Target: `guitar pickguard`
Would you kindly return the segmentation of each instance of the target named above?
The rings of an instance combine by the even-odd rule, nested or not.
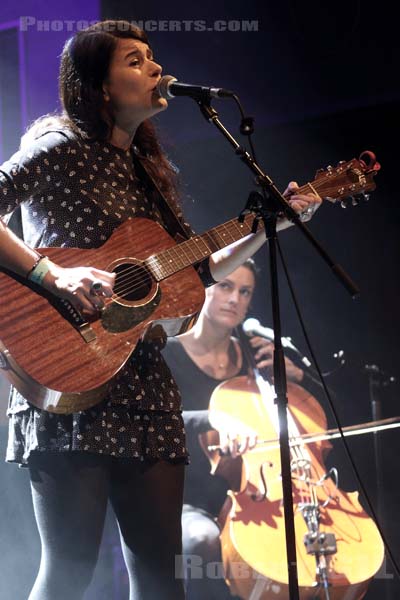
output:
[[[111,333],[120,333],[133,328],[149,318],[149,317],[159,305],[162,297],[161,288],[158,286],[157,292],[147,303],[136,306],[129,306],[121,304],[117,302],[108,305],[102,313],[101,319],[102,325],[105,329]]]

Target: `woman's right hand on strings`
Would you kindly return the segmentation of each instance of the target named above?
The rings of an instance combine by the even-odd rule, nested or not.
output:
[[[257,435],[249,436],[244,436],[237,433],[231,433],[223,432],[219,431],[220,442],[219,444],[222,455],[227,455],[234,459],[235,458],[242,455],[249,450],[253,449],[257,444]]]
[[[94,315],[104,307],[106,298],[112,297],[115,278],[115,273],[111,273],[90,267],[63,268],[49,260],[49,270],[43,279],[42,286],[57,296],[66,299],[78,310],[87,315]]]
[[[112,296],[112,291],[115,280],[115,273],[111,273],[91,267],[63,268],[46,257],[29,247],[8,228],[0,218],[0,265],[21,276],[26,277],[42,286],[53,294],[67,300],[79,311],[88,315],[96,315],[104,306],[104,300]],[[42,260],[45,262],[43,275],[38,280],[33,278],[33,274],[38,265],[43,266]]]

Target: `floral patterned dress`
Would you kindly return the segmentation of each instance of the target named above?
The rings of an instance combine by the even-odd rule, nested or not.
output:
[[[0,167],[0,215],[10,214],[20,203],[24,241],[32,247],[70,247],[91,248],[100,246],[109,238],[115,228],[128,218],[139,216],[153,219],[162,224],[162,218],[158,209],[146,196],[144,186],[135,173],[131,150],[124,151],[107,142],[88,142],[66,131],[48,131],[26,149],[18,152]],[[68,415],[53,414],[34,407],[14,388],[11,392],[8,411],[9,419],[9,437],[6,460],[24,465],[28,460],[31,452],[55,452],[84,451],[115,456],[154,460],[187,461],[187,452],[181,410],[181,396],[161,353],[164,342],[160,340],[140,342],[129,360],[113,382],[109,395],[100,403],[88,410]],[[213,283],[206,260],[199,266],[199,273],[205,285]],[[180,218],[188,233],[192,233],[180,214]]]

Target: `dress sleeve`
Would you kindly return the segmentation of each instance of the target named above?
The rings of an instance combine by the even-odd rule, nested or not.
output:
[[[39,195],[45,190],[60,184],[65,175],[71,153],[76,151],[67,136],[60,132],[53,131],[44,134],[35,140],[27,147],[18,151],[7,161],[0,166],[0,216],[4,216],[10,213],[22,202],[33,196]]]

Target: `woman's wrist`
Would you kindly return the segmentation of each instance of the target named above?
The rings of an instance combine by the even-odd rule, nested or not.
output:
[[[38,258],[26,276],[28,280],[38,285],[42,285],[44,279],[46,275],[50,269],[51,262],[49,258],[43,255],[38,254]]]

